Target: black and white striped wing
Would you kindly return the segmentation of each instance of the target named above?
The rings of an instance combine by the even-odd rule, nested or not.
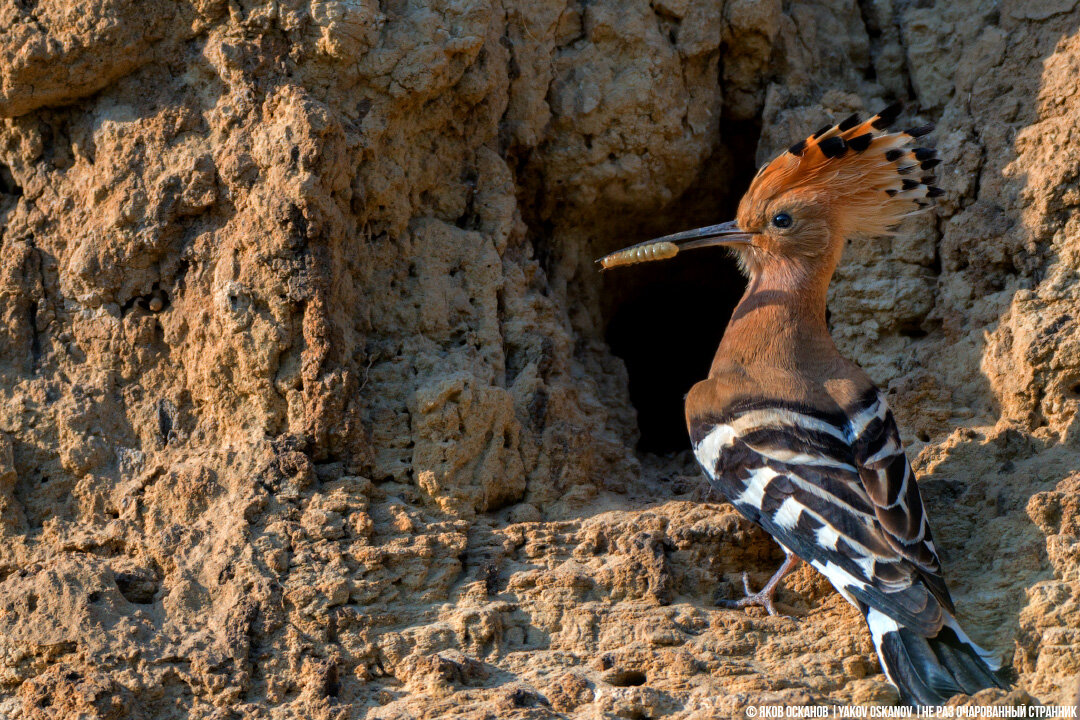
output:
[[[830,413],[775,401],[743,402],[714,417],[691,419],[691,437],[697,458],[712,482],[737,509],[772,535],[781,545],[822,572],[847,599],[861,609],[873,608],[899,623],[929,635],[935,634],[943,622],[942,609],[953,607],[939,575],[939,565],[917,487],[900,444],[893,417],[877,392],[849,412]]]
[[[904,449],[895,420],[884,398],[875,390],[866,396],[852,414],[849,427],[852,446],[862,485],[872,503],[884,537],[900,556],[909,562],[934,595],[951,613],[956,612],[941,575],[941,567],[917,483]]]

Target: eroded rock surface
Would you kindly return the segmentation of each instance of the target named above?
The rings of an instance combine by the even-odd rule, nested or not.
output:
[[[795,619],[716,608],[714,599],[739,592],[744,568],[761,584],[780,561],[779,549],[706,489],[688,453],[642,454],[628,383],[645,382],[608,349],[611,319],[634,298],[661,304],[672,289],[653,281],[692,272],[739,292],[723,259],[600,275],[591,260],[630,241],[726,218],[758,162],[829,119],[905,99],[908,122],[937,121],[944,203],[893,238],[850,244],[829,301],[836,339],[889,392],[918,473],[964,627],[1015,666],[1017,690],[984,693],[970,702],[1072,702],[1080,666],[1080,127],[1080,13],[1075,2],[867,2],[402,0],[73,2],[5,0],[0,15],[0,713],[12,717],[618,718],[739,716],[747,702],[894,702],[859,616],[806,566],[787,581],[779,599]],[[674,308],[671,323],[690,315],[706,335],[721,332],[731,298]],[[655,343],[664,323],[630,323],[635,344]]]

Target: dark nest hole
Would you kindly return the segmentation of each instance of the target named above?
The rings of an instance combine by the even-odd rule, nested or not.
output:
[[[602,275],[604,306],[605,336],[612,353],[623,359],[630,377],[630,399],[637,411],[638,451],[657,454],[680,452],[691,447],[682,405],[693,384],[705,379],[728,321],[747,284],[734,258],[725,248],[716,247],[690,251],[672,259],[608,271]],[[757,171],[754,157],[761,128],[759,121],[724,121],[719,122],[721,142],[685,194],[661,213],[631,220],[637,222],[606,248],[606,252],[662,235],[733,219],[740,199]]]
[[[622,299],[614,309],[607,324],[606,338],[612,352],[625,362],[629,377],[629,397],[637,412],[640,435],[638,451],[664,455],[690,448],[683,411],[684,396],[694,384],[707,376],[711,362],[731,314],[744,289],[745,282],[728,251],[718,248],[693,252],[664,263],[649,264],[625,269],[619,281]]]
[[[0,194],[8,195],[16,197],[23,195],[22,188],[17,184],[8,166],[0,163]]]
[[[606,340],[612,352],[623,360],[629,373],[629,397],[638,414],[639,453],[668,454],[690,449],[683,408],[685,395],[696,382],[706,378],[714,355],[731,314],[746,286],[733,255],[721,247],[686,252],[671,260],[613,269],[602,274]],[[724,122],[721,133],[725,144],[717,149],[687,193],[663,212],[644,219],[605,249],[614,250],[652,237],[734,219],[738,201],[755,173],[754,154],[761,127],[755,122],[736,123]]]
[[[691,447],[682,405],[692,385],[706,378],[727,323],[747,284],[734,258],[725,248],[715,247],[691,251],[667,260],[590,274],[600,281],[600,312],[603,318],[605,339],[612,353],[621,358],[629,375],[629,396],[636,410],[639,435],[638,452],[668,455]],[[681,198],[656,213],[626,213],[610,219],[603,238],[594,246],[595,258],[653,237],[734,219],[739,200],[756,173],[755,153],[761,129],[759,121],[720,120],[720,142]]]

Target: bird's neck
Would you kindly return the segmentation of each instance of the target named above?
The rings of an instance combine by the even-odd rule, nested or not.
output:
[[[764,268],[751,279],[743,296],[734,311],[717,352],[713,367],[714,372],[733,366],[748,368],[758,367],[814,374],[816,369],[830,365],[840,357],[828,331],[826,320],[826,296],[832,268],[816,273],[799,273],[780,267]]]

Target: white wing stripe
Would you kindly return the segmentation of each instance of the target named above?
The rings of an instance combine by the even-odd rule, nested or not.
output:
[[[868,426],[872,422],[876,419],[884,420],[888,410],[888,406],[879,395],[878,398],[874,404],[856,414],[849,422],[849,439],[853,441],[861,436]]]
[[[720,424],[711,429],[707,435],[694,447],[695,456],[711,478],[714,476],[716,466],[723,449],[733,444],[738,435],[730,425]]]
[[[896,441],[890,437],[881,450],[865,460],[864,464],[869,465],[873,465],[890,456],[895,456],[901,453],[902,449]]]
[[[764,457],[791,465],[801,465],[823,467],[830,467],[845,470],[854,474],[858,472],[853,465],[822,455],[812,454],[775,447],[761,447],[747,442],[748,447]]]
[[[789,530],[793,529],[797,524],[805,507],[793,497],[788,497],[783,502],[773,515],[773,519],[779,526]]]
[[[768,482],[780,474],[768,467],[762,467],[750,470],[750,477],[745,489],[733,502],[737,504],[741,503],[751,505],[759,509],[763,503],[764,492]]]
[[[848,440],[845,430],[825,421],[794,411],[783,409],[765,409],[748,412],[738,417],[732,424],[737,433],[742,434],[747,430],[762,427],[772,427],[797,426],[807,430],[825,433],[844,441]]]

